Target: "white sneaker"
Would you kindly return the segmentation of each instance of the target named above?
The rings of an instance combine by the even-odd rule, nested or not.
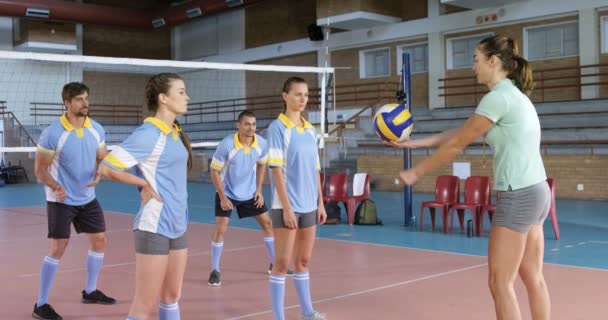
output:
[[[326,318],[325,314],[320,313],[316,311],[314,311],[312,315],[308,317],[302,315],[302,320],[326,320]]]

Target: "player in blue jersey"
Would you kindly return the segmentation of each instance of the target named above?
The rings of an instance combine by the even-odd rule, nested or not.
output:
[[[256,129],[256,118],[253,112],[245,110],[239,114],[237,122],[237,133],[229,135],[220,142],[213,157],[211,164],[211,175],[212,181],[217,191],[215,195],[215,206],[216,226],[213,234],[212,245],[212,270],[209,276],[208,285],[217,286],[221,285],[220,270],[220,260],[223,248],[223,238],[228,226],[229,220],[233,207],[236,207],[239,218],[255,217],[257,221],[263,229],[264,241],[270,260],[270,267],[268,272],[271,272],[274,255],[274,240],[271,222],[262,192],[262,186],[267,165],[268,151],[266,140],[255,133]]]
[[[284,320],[285,277],[290,259],[293,255],[295,265],[294,282],[301,309],[302,319],[311,320],[325,319],[324,315],[314,310],[311,302],[308,265],[312,255],[316,232],[316,225],[325,223],[326,215],[323,203],[319,172],[320,166],[318,151],[317,132],[314,127],[301,116],[308,102],[308,86],[304,79],[297,77],[291,77],[284,83],[282,96],[285,102],[285,110],[270,125],[268,131],[269,155],[268,163],[271,169],[272,204],[272,220],[275,238],[275,261],[269,281],[272,307],[275,320]]]
[[[89,89],[84,83],[72,82],[63,86],[62,97],[67,112],[43,131],[38,142],[35,163],[35,173],[39,181],[44,183],[47,203],[48,237],[50,241],[50,249],[42,264],[38,297],[32,316],[38,319],[58,320],[62,318],[48,302],[50,288],[58,268],[59,261],[62,257],[69,242],[72,223],[77,233],[87,233],[90,245],[87,258],[87,275],[86,288],[82,292],[82,303],[114,304],[115,300],[107,296],[97,289],[97,280],[103,261],[107,240],[105,232],[105,221],[102,209],[96,199],[94,186],[99,182],[99,177],[96,173],[98,164],[106,156],[105,132],[102,126],[88,117],[89,109],[88,95]]]
[[[154,117],[149,117],[119,146],[106,156],[100,169],[102,175],[116,181],[139,186],[142,201],[134,222],[134,231],[136,258],[136,288],[128,319],[148,319],[155,310],[159,299],[158,311],[160,320],[179,320],[180,316],[178,301],[180,297],[187,258],[186,230],[188,219],[187,196],[187,174],[192,162],[192,152],[188,138],[182,131],[176,119],[177,115],[186,113],[189,99],[186,93],[184,81],[176,74],[162,73],[152,77],[146,87],[146,100],[148,109],[154,113]],[[130,173],[125,170],[136,167],[142,177]]]

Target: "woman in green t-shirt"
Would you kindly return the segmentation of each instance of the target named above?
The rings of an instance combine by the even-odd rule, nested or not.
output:
[[[460,127],[427,138],[390,144],[394,147],[410,148],[439,146],[438,151],[411,169],[402,171],[399,176],[405,184],[412,185],[422,176],[450,161],[468,145],[483,136],[493,149],[494,189],[500,193],[490,232],[488,255],[489,275],[489,285],[495,304],[497,319],[522,319],[513,286],[515,280],[519,274],[527,289],[533,320],[550,319],[550,300],[542,270],[544,250],[543,224],[550,208],[550,190],[546,181],[546,175],[540,152],[540,123],[535,109],[528,97],[532,90],[533,85],[531,68],[527,61],[519,55],[515,41],[505,36],[493,36],[480,41],[475,51],[475,62],[473,69],[479,83],[487,86],[491,91],[484,96],[474,114]]]

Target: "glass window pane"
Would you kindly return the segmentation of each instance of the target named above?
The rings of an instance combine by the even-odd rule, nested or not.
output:
[[[528,36],[528,59],[533,60],[540,59],[544,58],[545,47],[544,43],[545,43],[545,31],[532,30],[534,31],[529,31]]]
[[[374,77],[385,76],[389,75],[389,49],[381,49],[383,50],[369,51],[364,53],[365,61],[365,77]]]

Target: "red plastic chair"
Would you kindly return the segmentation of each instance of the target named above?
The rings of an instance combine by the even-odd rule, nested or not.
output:
[[[440,208],[441,209],[444,232],[448,233],[448,214],[452,206],[458,202],[459,194],[459,178],[456,176],[439,176],[436,181],[435,200],[431,201],[426,201],[422,203],[420,211],[420,230],[423,230],[424,212],[424,208],[429,208],[431,216],[431,221],[432,231],[435,227],[435,209]]]
[[[559,240],[560,238],[560,234],[556,212],[556,199],[555,180],[552,178],[547,178],[547,182],[550,188],[551,192],[551,204],[549,212],[549,215],[552,221],[552,223],[556,239]]]
[[[461,232],[464,231],[464,215],[466,210],[470,210],[473,214],[474,227],[478,236],[483,234],[483,230],[481,230],[480,224],[481,212],[483,207],[489,204],[490,196],[490,178],[486,176],[471,176],[466,179],[465,186],[465,191],[464,202],[455,204],[451,210],[451,215],[450,230],[453,227],[454,211],[457,211],[459,218]]]
[[[324,202],[332,202],[343,203],[344,206],[348,214],[348,204],[349,200],[348,193],[348,176],[344,173],[335,173],[330,176],[329,187],[329,191],[327,195],[323,197]]]
[[[349,198],[347,209],[348,219],[349,225],[352,225],[354,222],[354,217],[356,205],[366,200],[371,199],[370,184],[371,177],[366,173],[355,173],[353,180],[353,196]]]

